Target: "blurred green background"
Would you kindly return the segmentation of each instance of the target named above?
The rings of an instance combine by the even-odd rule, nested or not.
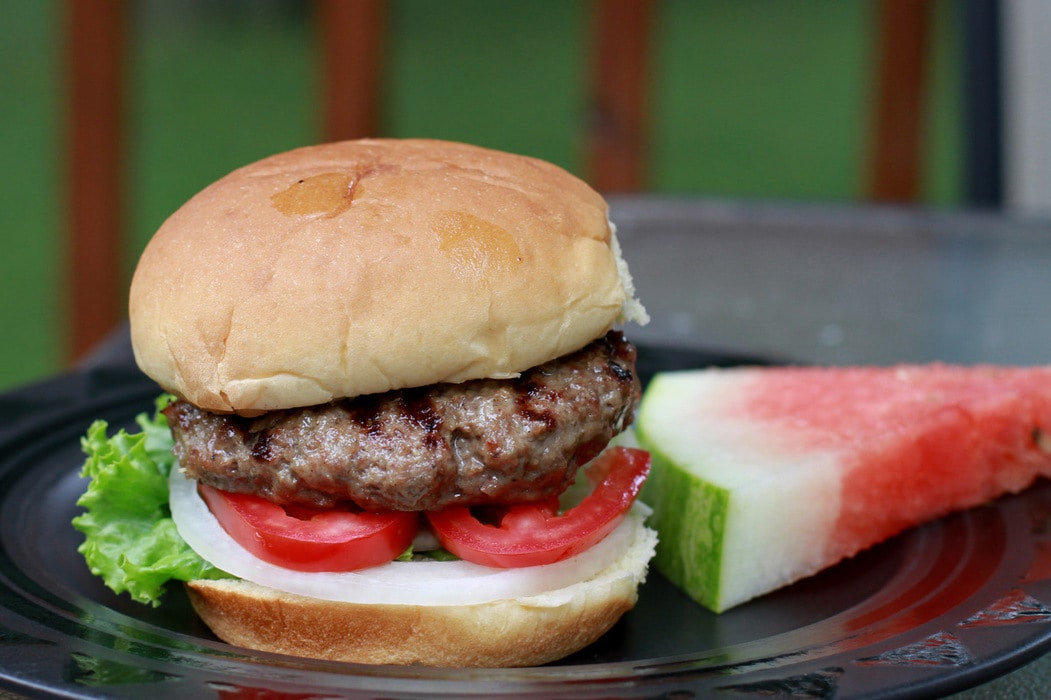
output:
[[[699,196],[846,203],[862,198],[873,68],[874,3],[869,0],[660,0],[656,30],[650,190]],[[167,2],[163,0],[130,0],[132,46],[129,66],[128,243],[124,264],[128,275],[140,250],[163,219],[197,190],[236,167],[269,154],[319,140],[316,50],[309,4],[274,0]],[[389,11],[383,135],[451,138],[538,156],[581,173],[579,145],[586,121],[587,37],[588,3],[572,1],[394,0]],[[0,230],[4,245],[0,263],[1,390],[60,371],[64,366],[60,261],[63,247],[63,160],[62,3],[57,0],[5,3],[0,18]],[[959,2],[938,2],[933,25],[924,204],[951,207],[960,202]]]

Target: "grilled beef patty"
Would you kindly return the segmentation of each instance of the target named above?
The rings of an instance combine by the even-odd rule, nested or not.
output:
[[[253,418],[215,414],[179,400],[165,410],[175,441],[174,453],[191,477],[226,491],[255,493],[274,502],[323,507],[349,501],[366,510],[431,510],[447,506],[537,501],[559,494],[573,481],[577,468],[591,459],[632,420],[641,389],[635,371],[635,348],[615,330],[579,351],[528,370],[517,379],[473,381],[394,391],[310,407],[275,411]]]

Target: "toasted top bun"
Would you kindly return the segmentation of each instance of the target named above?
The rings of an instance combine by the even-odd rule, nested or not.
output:
[[[230,173],[193,197],[163,224],[143,252],[131,283],[129,310],[133,348],[140,368],[163,387],[208,410],[247,413],[323,403],[334,399],[441,382],[511,377],[525,369],[582,347],[621,320],[645,320],[613,237],[604,199],[579,179],[544,161],[461,144],[426,140],[366,140],[306,147],[269,157]]]

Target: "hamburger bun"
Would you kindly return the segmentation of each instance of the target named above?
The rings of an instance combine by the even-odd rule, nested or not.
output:
[[[423,140],[366,140],[306,147],[269,157],[230,173],[193,197],[162,225],[142,254],[131,283],[129,308],[132,342],[138,366],[164,388],[207,410],[248,415],[402,388],[481,378],[505,378],[584,346],[622,320],[644,320],[618,250],[603,198],[578,178],[544,161],[462,144]]]
[[[588,580],[539,595],[468,605],[397,605],[336,602],[287,593],[243,580],[199,580],[185,584],[192,604],[199,616],[219,637],[232,644],[263,651],[318,659],[373,664],[412,664],[453,667],[504,667],[537,665],[560,659],[594,642],[636,604],[638,587],[644,580],[656,543],[656,534],[637,519],[632,544],[616,562]]]

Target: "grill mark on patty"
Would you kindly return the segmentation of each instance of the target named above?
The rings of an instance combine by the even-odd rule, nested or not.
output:
[[[416,426],[423,430],[423,443],[432,450],[437,449],[445,444],[439,433],[443,423],[442,419],[438,412],[430,395],[424,388],[402,391],[401,398],[407,414]]]
[[[623,381],[630,382],[635,380],[634,369],[637,352],[633,345],[624,341],[623,337],[618,338],[611,332],[597,341],[603,345],[610,359],[607,368]]]
[[[255,434],[251,446],[250,453],[252,458],[268,463],[274,461],[274,455],[271,449],[271,435],[267,429]]]
[[[359,397],[356,401],[344,400],[339,403],[347,408],[349,419],[362,428],[365,434],[373,438],[381,437],[383,433],[383,425],[379,417],[380,403],[378,394]]]
[[[518,413],[530,421],[541,424],[548,430],[554,430],[558,424],[552,410],[537,408],[538,401],[549,394],[545,388],[532,381],[525,381],[521,383],[520,391],[514,395]]]

